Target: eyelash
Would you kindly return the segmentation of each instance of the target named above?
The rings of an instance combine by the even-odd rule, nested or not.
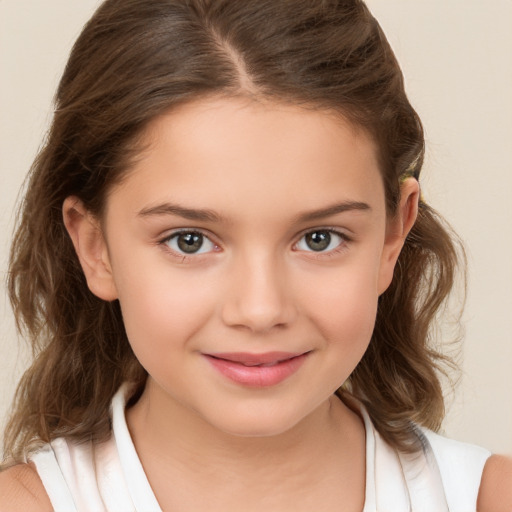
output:
[[[327,227],[322,227],[308,230],[302,233],[297,241],[293,245],[292,250],[307,253],[310,258],[312,257],[317,259],[335,256],[346,249],[347,244],[353,241],[346,234],[336,229]],[[197,258],[210,253],[219,251],[219,245],[212,240],[212,236],[199,229],[183,229],[175,231],[159,241],[158,245],[162,246],[172,254],[181,258],[183,262],[192,257]],[[169,244],[173,239],[177,239],[181,235],[187,234],[196,235],[201,235],[204,239],[209,241],[212,245],[212,249],[204,252],[199,252],[186,254],[169,246]],[[335,247],[327,251],[317,251],[313,250],[297,249],[297,246],[308,236],[316,233],[325,233],[332,234],[340,238],[340,243]]]
[[[343,232],[337,229],[328,227],[320,227],[318,228],[311,229],[302,233],[298,241],[293,245],[294,249],[306,253],[308,258],[323,259],[333,257],[338,255],[346,250],[348,244],[353,240]],[[327,233],[339,237],[340,241],[336,247],[327,251],[321,251],[307,250],[295,249],[299,243],[309,235],[315,234],[316,233]]]
[[[218,252],[219,246],[212,240],[212,236],[199,229],[182,229],[173,232],[158,242],[158,244],[173,255],[180,257],[183,262],[192,257],[198,258],[211,252]],[[212,245],[212,249],[205,252],[199,252],[186,254],[186,253],[172,248],[169,244],[173,239],[177,239],[181,235],[188,235],[186,234],[195,235],[201,235],[203,239],[209,241]]]

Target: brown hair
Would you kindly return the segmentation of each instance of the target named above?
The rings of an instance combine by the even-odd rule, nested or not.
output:
[[[389,215],[393,215],[399,200],[401,179],[409,175],[418,178],[423,161],[424,141],[420,120],[406,97],[401,70],[381,29],[361,0],[106,0],[85,27],[75,45],[56,94],[56,111],[46,144],[33,164],[11,252],[9,289],[19,328],[30,336],[35,358],[19,384],[13,413],[5,435],[5,452],[19,459],[32,442],[45,442],[62,435],[79,440],[104,438],[110,431],[108,410],[112,396],[123,381],[132,380],[141,393],[147,376],[130,349],[117,301],[106,303],[90,293],[62,220],[61,207],[66,196],[77,195],[91,212],[100,216],[109,187],[120,180],[140,148],[138,142],[149,121],[174,106],[209,95],[246,95],[315,108],[334,110],[369,133],[377,143]],[[414,422],[437,430],[444,415],[443,396],[437,372],[445,358],[431,347],[430,326],[452,286],[457,259],[453,238],[430,207],[421,201],[418,219],[404,246],[390,288],[380,297],[376,325],[370,347],[339,395],[350,393],[364,402],[379,432],[395,447],[411,450],[411,428]]]

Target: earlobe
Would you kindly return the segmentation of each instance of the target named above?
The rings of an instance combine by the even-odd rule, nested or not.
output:
[[[395,216],[388,221],[386,232],[386,237],[381,262],[378,287],[380,295],[388,288],[392,280],[395,266],[407,236],[412,228],[417,218],[420,193],[418,181],[414,178],[408,178],[401,184],[401,191],[400,202]]]
[[[65,199],[62,210],[64,223],[73,244],[86,278],[89,289],[98,297],[107,301],[111,301],[117,299],[117,293],[112,274],[106,243],[99,222],[84,206],[81,200],[73,195]]]

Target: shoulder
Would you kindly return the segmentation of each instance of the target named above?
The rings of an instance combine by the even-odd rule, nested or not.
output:
[[[477,512],[510,512],[512,509],[512,457],[507,457],[500,455],[492,455],[487,461],[483,473],[478,497]]]
[[[28,510],[35,512],[51,512],[53,508],[47,495],[42,482],[37,472],[33,466],[29,464],[19,464],[0,472],[0,512],[25,512]]]
[[[433,455],[428,457],[440,476],[449,510],[460,512],[475,511],[477,507],[478,494],[485,465],[491,454],[488,450],[479,446],[450,439],[427,430],[422,429],[426,439],[428,448],[427,453]]]
[[[429,449],[431,449],[443,478],[449,487],[456,486],[461,492],[463,489],[462,483],[467,488],[475,488],[475,498],[481,480],[484,467],[491,454],[488,450],[479,446],[451,439],[422,428],[422,432],[428,442]]]

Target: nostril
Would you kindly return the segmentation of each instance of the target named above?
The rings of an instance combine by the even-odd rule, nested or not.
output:
[[[273,261],[265,263],[264,259],[258,257],[250,265],[245,263],[235,270],[229,281],[230,285],[224,298],[221,311],[222,319],[224,324],[237,329],[246,329],[252,332],[265,333],[277,329],[282,330],[289,326],[295,317],[296,312],[293,303],[293,299],[289,293],[284,273],[277,270]]]

